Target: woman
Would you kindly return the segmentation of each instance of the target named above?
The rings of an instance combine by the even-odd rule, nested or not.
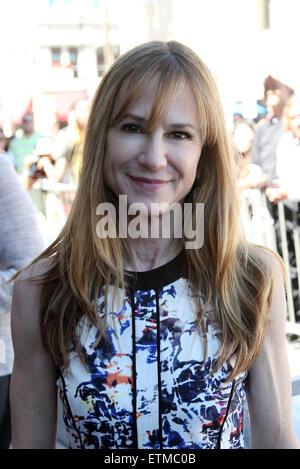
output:
[[[56,386],[64,407],[64,418],[71,448],[243,448],[243,407],[246,386],[248,391],[254,447],[298,447],[291,421],[290,379],[285,349],[285,304],[280,261],[272,254],[246,243],[240,231],[235,162],[229,148],[223,114],[214,80],[204,64],[190,49],[176,42],[154,42],[137,47],[118,59],[103,79],[94,99],[87,128],[79,186],[70,216],[59,237],[15,283],[13,332],[16,357],[11,392],[14,447],[55,447]],[[189,203],[193,205],[192,220],[197,225],[197,204],[205,203],[203,247],[190,247],[185,230],[181,237],[174,215],[169,237],[146,235],[153,222],[168,215],[171,206],[184,207]],[[114,210],[117,214],[115,230],[107,230],[98,214],[105,215],[107,225],[114,221]],[[191,212],[186,212],[182,223],[187,226]],[[160,209],[150,216],[154,204],[161,204]],[[40,281],[30,282],[25,278],[38,276]],[[135,210],[140,210],[140,219],[136,223]],[[126,202],[127,218],[120,200]]]

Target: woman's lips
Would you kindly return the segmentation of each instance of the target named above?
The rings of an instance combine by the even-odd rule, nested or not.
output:
[[[130,176],[129,176],[132,181],[137,185],[140,187],[153,190],[162,187],[170,182],[169,180],[165,180],[145,178]]]

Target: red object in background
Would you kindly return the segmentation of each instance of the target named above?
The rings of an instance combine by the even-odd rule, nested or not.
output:
[[[76,101],[80,99],[84,99],[88,98],[86,90],[74,90],[70,91],[53,91],[45,93],[54,97],[56,104],[56,112],[57,120],[61,122],[67,121],[69,113]]]

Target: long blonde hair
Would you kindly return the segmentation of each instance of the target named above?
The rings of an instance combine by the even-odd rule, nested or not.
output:
[[[138,46],[117,59],[103,79],[94,98],[86,131],[81,174],[78,188],[71,212],[63,229],[55,242],[35,260],[48,258],[49,268],[40,280],[43,284],[40,311],[41,332],[44,345],[51,354],[57,366],[67,366],[70,347],[74,348],[83,361],[78,323],[83,315],[100,330],[99,338],[104,334],[105,324],[100,323],[96,308],[96,302],[101,287],[105,285],[106,303],[108,287],[112,283],[116,295],[125,288],[123,256],[126,247],[122,239],[99,238],[96,233],[96,208],[100,202],[115,202],[114,196],[104,183],[103,168],[107,130],[128,110],[143,88],[154,76],[158,77],[157,93],[148,125],[153,129],[166,112],[167,105],[176,95],[180,86],[186,82],[191,86],[198,108],[203,147],[197,170],[197,190],[193,202],[205,203],[204,221],[205,225],[204,243],[201,249],[186,250],[189,272],[188,278],[196,292],[205,299],[204,309],[199,305],[198,325],[202,324],[206,306],[212,305],[217,313],[221,331],[221,346],[216,368],[232,356],[236,356],[235,364],[231,377],[249,368],[258,353],[262,343],[271,299],[272,283],[269,267],[256,248],[246,242],[240,226],[239,207],[236,183],[236,169],[235,158],[229,145],[223,112],[217,88],[211,73],[195,53],[182,44],[173,41],[167,43],[153,42]],[[121,86],[126,86],[126,97],[115,112]]]

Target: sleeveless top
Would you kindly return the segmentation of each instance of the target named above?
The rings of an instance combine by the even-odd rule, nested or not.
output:
[[[94,347],[99,331],[84,320],[81,324],[83,332],[81,341],[86,367],[72,350],[70,354],[70,364],[67,369],[59,368],[57,383],[63,406],[63,416],[68,436],[70,448],[95,449],[180,449],[243,448],[243,406],[246,396],[244,383],[247,373],[243,373],[232,381],[224,382],[232,369],[232,363],[224,363],[220,369],[212,373],[220,343],[219,330],[213,310],[206,310],[204,321],[207,337],[207,352],[204,360],[202,336],[196,328],[196,309],[194,296],[189,283],[184,274],[184,250],[174,260],[151,271],[135,273],[122,305],[112,304],[112,291],[108,292],[110,306],[107,312],[106,336]],[[104,318],[104,290],[102,290],[97,305],[99,316]]]

